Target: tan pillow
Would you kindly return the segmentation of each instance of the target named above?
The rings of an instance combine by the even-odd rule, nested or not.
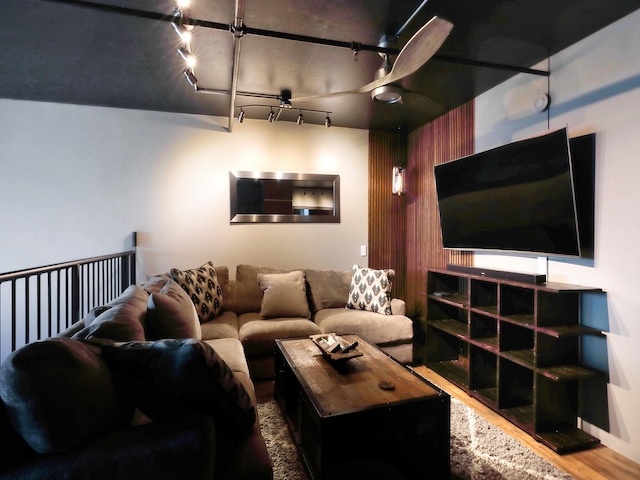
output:
[[[160,291],[152,293],[149,298],[146,319],[148,334],[149,339],[158,339],[171,338],[178,339],[193,338],[199,340],[203,339],[199,320],[195,306],[185,291],[174,280],[168,280]]]
[[[308,291],[311,304],[314,312],[327,308],[340,308],[345,306],[349,296],[351,279],[352,275],[350,271],[316,270],[305,270],[305,274],[308,286]]]
[[[292,270],[284,270],[268,267],[261,267],[250,265],[241,264],[236,266],[235,284],[232,296],[232,306],[228,308],[238,314],[250,312],[260,312],[263,293],[257,277],[259,274],[287,273]]]
[[[262,319],[283,317],[310,318],[310,312],[306,294],[306,285],[304,272],[300,271],[294,271],[289,273],[275,274],[258,274],[258,281],[263,291],[263,297],[261,305],[260,316]]]

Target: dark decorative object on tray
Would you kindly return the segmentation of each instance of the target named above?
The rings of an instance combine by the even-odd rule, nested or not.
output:
[[[330,361],[343,361],[364,355],[364,354],[356,349],[358,341],[350,342],[332,332],[328,334],[322,334],[310,335],[310,339],[319,347],[322,355]]]

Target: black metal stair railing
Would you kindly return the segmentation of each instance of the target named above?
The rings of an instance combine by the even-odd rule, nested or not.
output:
[[[136,280],[136,265],[135,250],[124,252],[23,270],[0,274],[0,361],[4,360],[11,352],[30,342],[57,335],[77,322],[93,308],[113,300]]]

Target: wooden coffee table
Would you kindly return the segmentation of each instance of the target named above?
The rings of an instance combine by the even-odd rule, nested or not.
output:
[[[357,349],[364,355],[341,362],[331,362],[323,356],[318,346],[309,338],[276,340],[276,365],[275,396],[283,412],[307,470],[314,480],[340,478],[346,478],[352,471],[358,474],[356,478],[372,478],[369,471],[376,474],[375,478],[416,478],[416,474],[430,478],[449,478],[450,418],[450,396],[394,360],[378,349],[355,336],[343,335],[346,339],[359,341]]]

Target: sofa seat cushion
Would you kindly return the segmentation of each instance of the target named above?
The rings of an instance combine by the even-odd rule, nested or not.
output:
[[[164,340],[153,342],[131,342],[122,344],[102,345],[103,357],[113,372],[119,388],[126,392],[137,407],[152,420],[165,420],[194,413],[205,413],[213,416],[220,427],[237,435],[255,423],[256,411],[251,396],[221,356],[206,342],[188,339],[184,340]]]
[[[341,308],[331,308],[318,311],[313,319],[323,333],[335,333],[339,335],[354,334],[359,336],[369,342],[376,344],[382,344],[400,341],[407,341],[413,339],[413,323],[408,317],[397,315],[388,315],[366,311]]]
[[[4,361],[0,370],[0,395],[6,406],[11,424],[33,450],[44,455],[63,451],[81,444],[94,436],[129,420],[133,409],[121,411],[111,373],[98,350],[79,341],[63,337],[57,337],[31,343],[15,351]]]
[[[282,338],[293,338],[304,337],[314,334],[322,333],[319,327],[315,323],[310,320],[302,318],[273,318],[268,320],[260,319],[260,312],[252,312],[240,315],[238,319],[239,325],[239,338],[243,345],[247,356],[273,355],[275,347],[275,339]]]
[[[238,316],[233,312],[225,310],[219,316],[207,322],[200,324],[201,331],[203,340],[208,340],[222,338],[229,338],[238,339]]]
[[[228,338],[218,339],[206,340],[205,342],[211,346],[215,351],[224,361],[235,375],[241,373],[248,376],[249,374],[249,370],[245,356],[243,347],[241,343],[238,339]],[[251,386],[251,390],[253,390],[253,386]]]

